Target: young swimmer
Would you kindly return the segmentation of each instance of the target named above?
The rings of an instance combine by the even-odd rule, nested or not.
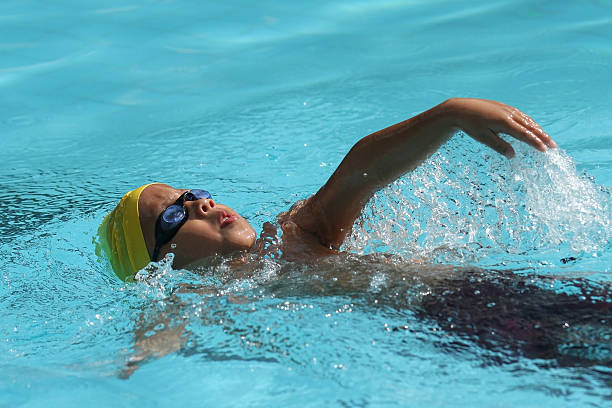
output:
[[[297,202],[286,212],[279,214],[278,224],[282,231],[282,240],[279,244],[283,257],[294,259],[325,256],[337,252],[367,202],[375,192],[417,167],[459,130],[510,159],[514,156],[514,149],[497,134],[507,134],[543,152],[557,146],[547,133],[530,117],[517,109],[499,102],[480,99],[452,98],[412,118],[364,137],[355,144],[326,183],[310,198]],[[136,272],[152,261],[158,261],[171,251],[174,255],[173,267],[185,268],[212,255],[224,255],[259,247],[253,227],[234,210],[215,201],[207,191],[195,189],[191,190],[174,188],[164,184],[155,183],[143,186],[126,194],[116,208],[107,215],[99,229],[100,245],[110,260],[114,271],[122,280],[132,280]]]

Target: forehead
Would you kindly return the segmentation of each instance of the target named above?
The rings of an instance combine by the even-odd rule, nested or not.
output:
[[[156,219],[162,211],[175,202],[186,189],[177,189],[165,184],[152,184],[145,188],[141,194],[138,205],[139,209],[139,214],[141,218],[149,218],[153,217]]]
[[[186,189],[177,189],[165,184],[151,184],[144,189],[140,196],[138,204],[139,216],[144,239],[150,254],[152,253],[154,247],[155,235],[155,225],[158,218],[162,211],[175,202]]]

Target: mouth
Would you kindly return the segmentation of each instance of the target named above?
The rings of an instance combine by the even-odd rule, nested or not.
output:
[[[219,213],[219,217],[220,227],[223,228],[229,225],[238,219],[237,215],[229,215],[227,212],[223,211]]]

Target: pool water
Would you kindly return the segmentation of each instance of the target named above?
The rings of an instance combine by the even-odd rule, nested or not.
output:
[[[612,98],[612,6],[608,2],[486,1],[313,1],[303,5],[283,2],[109,1],[6,1],[0,4],[0,331],[0,406],[156,406],[412,406],[416,407],[479,406],[608,406],[612,397],[612,278]],[[298,200],[317,191],[358,138],[409,117],[453,96],[481,97],[510,103],[533,116],[562,147],[544,155],[516,145],[518,157],[510,162],[459,134],[420,168],[375,195],[357,224],[341,255],[305,264],[272,259],[252,259],[249,270],[237,270],[229,259],[217,259],[195,271],[173,270],[166,261],[142,270],[137,283],[122,283],[95,252],[96,229],[125,191],[150,181],[209,189],[215,198],[241,212],[257,229]]]

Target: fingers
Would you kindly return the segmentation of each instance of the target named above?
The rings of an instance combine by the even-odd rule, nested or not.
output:
[[[528,144],[534,148],[542,152],[546,152],[548,148],[546,144],[543,141],[539,134],[537,134],[522,125],[517,123],[515,127],[518,129],[518,133],[510,135]]]
[[[498,136],[498,133],[508,134],[516,139],[525,143],[540,151],[544,152],[551,148],[557,148],[556,144],[548,134],[529,116],[515,108],[500,102],[478,99],[450,99],[447,104],[457,127],[463,130],[475,139],[509,158],[514,156],[514,151],[510,145]]]
[[[476,135],[472,135],[473,138],[508,158],[508,159],[513,158],[515,154],[514,150],[511,145],[504,140],[500,137],[492,130],[488,128],[488,132],[481,134]]]
[[[495,130],[499,132],[506,133],[515,138],[525,143],[542,152],[546,152],[550,148],[556,148],[557,146],[550,136],[530,117],[517,109],[509,107],[511,110],[508,116],[501,127]]]
[[[531,132],[531,135],[542,141],[546,147],[553,148],[558,148],[557,144],[552,139],[531,117],[517,109],[515,113],[512,118],[526,129]]]

